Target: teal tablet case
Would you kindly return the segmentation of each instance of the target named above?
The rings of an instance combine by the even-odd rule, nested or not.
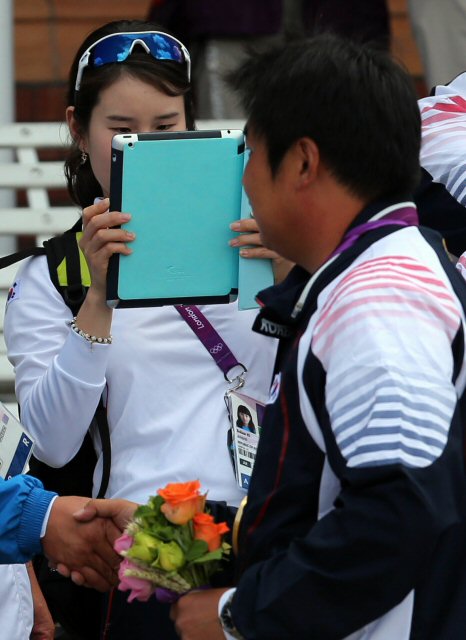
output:
[[[124,227],[136,233],[136,238],[131,244],[132,254],[128,256],[115,255],[110,259],[107,287],[108,304],[115,307],[132,307],[174,304],[226,303],[236,298],[238,286],[238,254],[227,243],[235,234],[228,229],[231,222],[240,218],[242,197],[241,183],[244,163],[244,137],[242,131],[224,131],[204,131],[143,134],[119,134],[113,138],[110,205],[111,209],[131,213],[132,219]]]
[[[240,310],[257,308],[256,296],[258,292],[274,284],[274,277],[272,263],[271,259],[251,259],[239,257],[238,284],[238,306]],[[252,209],[246,194],[243,189],[242,193],[241,212],[241,219],[246,219],[252,217]],[[245,164],[247,161],[249,152],[245,150]]]

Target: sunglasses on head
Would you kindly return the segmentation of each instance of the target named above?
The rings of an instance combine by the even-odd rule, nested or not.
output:
[[[75,91],[79,91],[84,70],[88,66],[97,67],[112,63],[124,62],[132,52],[134,46],[139,45],[156,60],[168,60],[187,64],[187,77],[189,82],[191,64],[189,52],[179,40],[165,33],[156,31],[116,33],[105,36],[94,43],[84,52],[79,61],[78,69],[75,86]]]

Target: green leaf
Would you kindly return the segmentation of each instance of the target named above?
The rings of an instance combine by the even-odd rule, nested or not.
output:
[[[158,494],[154,496],[151,496],[148,503],[150,506],[153,512],[158,513],[156,514],[160,513],[160,509],[162,505],[164,502],[163,498],[159,495]]]
[[[221,560],[223,553],[221,548],[216,550],[205,554],[195,558],[190,561],[194,564],[206,563],[217,560]]]
[[[152,513],[152,509],[149,506],[145,505],[140,505],[136,510],[134,516],[136,518],[141,518],[150,517]]]
[[[186,553],[186,562],[193,562],[198,558],[204,555],[208,552],[208,544],[203,540],[194,539]]]
[[[176,539],[176,529],[172,526],[161,526],[155,527],[155,533],[159,539],[165,542],[169,542]]]
[[[192,538],[189,527],[185,525],[174,527],[173,540],[175,540],[183,550],[185,554],[186,554],[192,543]]]

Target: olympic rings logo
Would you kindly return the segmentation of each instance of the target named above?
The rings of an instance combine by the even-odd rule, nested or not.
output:
[[[220,343],[218,343],[218,344],[209,349],[209,353],[213,355],[217,354],[222,351],[223,347],[224,346]]]

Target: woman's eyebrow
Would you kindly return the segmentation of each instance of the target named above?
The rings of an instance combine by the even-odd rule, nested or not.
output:
[[[106,116],[106,119],[110,121],[121,122],[130,122],[134,121],[134,118],[130,116],[126,116],[116,114],[112,115]]]
[[[154,120],[166,120],[174,118],[179,116],[180,115],[179,112],[170,112],[172,113],[162,114],[160,115],[155,117]]]
[[[106,116],[107,121],[118,122],[132,122],[136,120],[135,117],[116,114]],[[169,112],[171,113],[161,114],[154,117],[154,121],[167,120],[179,117],[179,112]]]

